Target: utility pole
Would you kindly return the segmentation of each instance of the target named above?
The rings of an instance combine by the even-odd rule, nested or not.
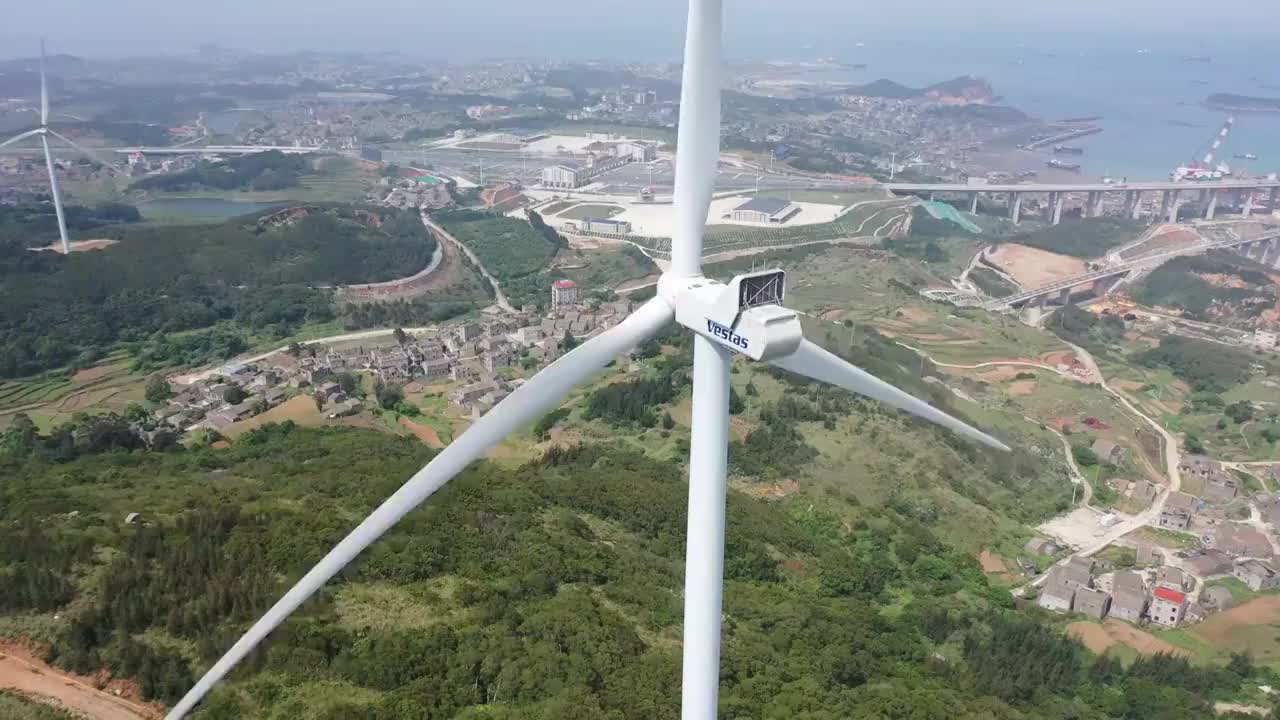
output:
[[[890,179],[892,183],[896,174],[896,151],[891,153],[891,158]]]

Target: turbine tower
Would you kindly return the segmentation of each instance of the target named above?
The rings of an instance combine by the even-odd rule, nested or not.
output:
[[[219,659],[169,713],[168,720],[180,720],[251,651],[324,584],[414,508],[502,439],[556,407],[563,398],[618,356],[660,332],[673,319],[695,336],[684,608],[682,720],[714,720],[717,712],[723,578],[730,365],[735,354],[864,395],[935,423],[991,447],[1009,450],[999,441],[863,371],[803,338],[798,314],[782,306],[786,278],[779,269],[740,275],[727,284],[704,277],[701,266],[702,244],[719,158],[722,0],[690,0],[678,142],[675,207],[678,223],[672,246],[672,267],[659,281],[657,295],[620,324],[596,336],[544,369],[471,426],[365,519],[298,582]]]
[[[111,162],[105,162],[90,151],[49,127],[49,99],[45,63],[45,45],[42,39],[39,68],[40,80],[40,124],[37,128],[27,131],[0,143],[0,148],[16,143],[31,137],[39,137],[45,159],[50,181],[50,189],[54,204],[62,251],[65,255],[70,253],[70,244],[56,170],[52,156],[48,137],[52,135],[90,158],[107,166],[112,166]]]

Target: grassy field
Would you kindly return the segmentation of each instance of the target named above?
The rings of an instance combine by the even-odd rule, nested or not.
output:
[[[992,297],[1004,297],[1018,292],[1018,288],[996,272],[985,268],[977,267],[970,272],[968,277],[981,291]]]
[[[657,266],[635,248],[627,245],[606,245],[596,249],[563,251],[557,256],[556,271],[577,283],[581,288],[613,288],[627,281],[645,277],[658,271]]]
[[[446,216],[440,218],[440,222],[453,236],[473,250],[489,272],[501,281],[536,273],[544,269],[557,250],[545,238],[524,221],[505,217],[486,217],[474,219],[457,219]]]
[[[614,205],[592,204],[583,204],[574,206],[558,213],[559,217],[572,220],[597,219],[608,219],[624,212],[624,208]]]
[[[29,379],[0,381],[0,428],[6,427],[14,415],[20,412],[27,414],[44,432],[71,419],[72,415],[81,412],[123,412],[130,403],[142,401],[145,377],[130,372],[126,351],[120,351],[105,358],[95,366],[69,377],[65,373],[53,372]]]

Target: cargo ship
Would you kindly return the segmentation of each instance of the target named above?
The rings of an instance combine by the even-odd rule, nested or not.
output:
[[[1258,160],[1258,155],[1251,153],[1238,153],[1234,155],[1234,159],[1247,160]]]
[[[1077,163],[1066,163],[1055,158],[1047,161],[1046,164],[1050,168],[1072,172],[1080,172],[1081,166]]]
[[[1084,155],[1084,149],[1077,146],[1055,145],[1053,149],[1054,154],[1075,155]]]

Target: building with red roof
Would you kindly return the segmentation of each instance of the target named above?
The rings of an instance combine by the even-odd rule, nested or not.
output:
[[[1148,615],[1153,623],[1170,627],[1177,627],[1185,617],[1187,606],[1187,599],[1185,593],[1167,587],[1159,586],[1154,589],[1152,601],[1148,610]]]
[[[556,308],[571,307],[577,304],[578,295],[576,285],[572,280],[558,280],[553,283],[552,288],[552,307]]]

